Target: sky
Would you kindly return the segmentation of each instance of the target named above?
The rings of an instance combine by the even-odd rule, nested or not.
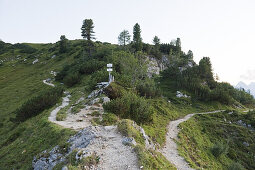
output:
[[[81,39],[81,26],[84,19],[93,19],[97,40],[104,42],[118,43],[117,38],[119,34],[122,30],[126,29],[132,34],[133,27],[136,22],[141,26],[143,42],[152,43],[152,38],[156,35],[159,37],[162,43],[169,43],[172,39],[181,38],[182,48],[185,52],[192,50],[194,54],[194,59],[197,63],[203,56],[210,57],[213,67],[213,71],[219,75],[220,81],[225,81],[235,85],[240,81],[247,83],[255,81],[255,55],[253,49],[255,49],[255,1],[253,0],[149,0],[76,0],[0,0],[0,39],[6,42],[13,43],[29,42],[34,43],[53,43],[59,40],[60,35],[65,35],[69,39]]]

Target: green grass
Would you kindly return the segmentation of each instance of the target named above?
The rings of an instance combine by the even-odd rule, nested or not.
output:
[[[0,165],[1,169],[30,169],[32,163],[33,157],[44,150],[53,148],[56,145],[62,141],[66,141],[70,136],[75,133],[70,130],[61,128],[53,124],[48,121],[48,109],[41,114],[33,118],[32,118],[25,122],[18,125],[13,125],[12,129],[8,133],[3,135],[7,138],[1,141],[0,161]]]
[[[212,111],[222,109],[226,109],[230,107],[222,105],[217,102],[206,103],[195,101],[190,104],[192,105],[188,105],[169,103],[165,101],[167,100],[161,99],[151,99],[151,105],[152,105],[154,109],[153,120],[151,123],[145,124],[142,125],[146,133],[154,142],[160,144],[158,145],[162,145],[164,144],[166,139],[165,138],[167,131],[167,126],[170,121],[175,120],[179,118],[191,113],[196,113],[208,111]],[[182,100],[180,99],[175,99],[178,100]]]
[[[141,133],[140,133],[136,127],[137,127],[132,120],[127,119],[123,119],[118,122],[118,129],[121,133],[123,135],[127,137],[133,137],[137,143],[137,145],[135,146],[133,146],[138,158],[139,164],[139,166],[143,166],[143,169],[147,170],[162,169],[176,169],[161,153],[154,151],[149,149],[149,150],[145,148],[145,143]]]
[[[17,60],[5,62],[3,66],[0,67],[0,115],[2,118],[0,121],[0,169],[30,169],[32,164],[33,157],[44,150],[52,148],[63,140],[65,141],[73,132],[70,130],[63,129],[48,122],[47,118],[51,110],[52,109],[46,110],[37,116],[26,121],[20,124],[14,124],[9,119],[15,116],[13,112],[26,101],[32,97],[38,94],[46,88],[50,88],[41,81],[51,76],[49,72],[53,70],[56,71],[61,69],[64,64],[73,60],[72,57],[63,57],[61,60],[57,58],[48,60],[48,56],[54,55],[46,50],[40,51],[45,54],[39,56],[39,62],[33,65],[31,64],[34,59],[27,59],[27,62],[15,61]],[[9,53],[1,55],[0,58],[10,57],[10,58],[19,54],[16,50],[14,53]],[[22,58],[27,58],[28,54],[20,54]],[[45,46],[39,46],[43,49]]]
[[[200,169],[227,169],[233,166],[238,166],[233,164],[238,161],[241,165],[247,169],[254,169],[255,167],[254,159],[255,151],[255,134],[254,130],[247,130],[249,129],[235,123],[239,120],[248,121],[250,120],[245,119],[245,114],[241,113],[237,114],[237,113],[230,115],[227,113],[214,113],[216,114],[204,115],[197,115],[185,122],[180,125],[181,130],[179,134],[180,139],[178,145],[180,154],[191,164],[193,168]],[[229,148],[226,153],[219,156],[213,154],[213,149],[217,143],[221,143]],[[245,146],[244,143],[245,142],[249,143],[249,146]]]
[[[47,120],[50,113],[54,107],[44,111],[38,115],[20,124],[15,124],[9,120],[16,115],[12,113],[26,101],[49,87],[41,81],[47,78],[53,78],[49,71],[60,71],[65,64],[69,64],[73,62],[75,57],[79,54],[82,48],[79,40],[70,42],[73,46],[71,51],[66,54],[57,55],[54,59],[50,58],[56,53],[57,48],[52,52],[51,48],[55,48],[55,44],[27,44],[39,50],[33,54],[25,54],[16,49],[8,51],[4,54],[0,55],[0,59],[9,59],[4,64],[0,66],[0,163],[0,169],[31,169],[33,157],[45,150],[50,149],[59,144],[65,147],[65,142],[74,132],[51,123]],[[252,158],[240,151],[234,151],[230,146],[228,154],[221,156],[221,162],[213,156],[210,151],[211,147],[215,144],[219,137],[212,138],[211,136],[216,136],[226,129],[228,130],[235,129],[239,135],[244,134],[253,151],[246,150],[253,154],[254,149],[253,146],[253,137],[248,138],[250,132],[243,131],[239,128],[224,124],[221,122],[213,124],[213,120],[207,121],[195,119],[190,120],[192,124],[188,124],[186,129],[188,134],[184,130],[181,138],[180,145],[184,148],[181,152],[186,159],[191,162],[193,167],[215,167],[219,168],[226,167],[234,160],[240,161],[243,166],[247,168],[247,161],[251,161]],[[165,142],[166,128],[169,122],[184,116],[189,113],[216,110],[218,109],[229,108],[216,102],[210,103],[206,103],[190,100],[192,99],[180,99],[175,97],[175,89],[171,89],[169,85],[161,82],[160,86],[165,98],[146,99],[153,108],[153,122],[141,124],[148,136],[156,143],[162,146]],[[102,115],[103,119],[100,123],[99,119],[93,123],[105,125],[118,124],[121,132],[127,136],[134,137],[138,145],[135,149],[138,156],[140,165],[144,166],[144,169],[175,169],[160,153],[145,149],[144,145],[144,141],[140,133],[131,124],[132,120],[121,120],[115,115],[108,113]],[[60,111],[63,113],[72,106],[74,106],[73,111],[77,112],[86,104],[86,99],[78,104],[75,103],[80,98],[87,95],[91,89],[92,76],[88,75],[86,76],[82,75],[81,83],[67,89],[71,95],[69,106]],[[207,125],[212,126],[211,131],[215,128],[217,128],[214,135],[206,131],[206,136],[201,136],[203,129],[200,128],[205,126],[207,130]],[[113,97],[121,97],[121,92],[113,89]],[[57,117],[61,120],[65,118],[65,115],[60,113]],[[39,62],[33,65],[32,62],[38,57]],[[77,168],[71,162],[70,169]],[[209,144],[205,151],[203,143]],[[197,135],[197,139],[190,137],[190,135]],[[222,130],[222,126],[230,126]],[[192,147],[198,148],[198,153]],[[16,60],[18,54],[21,59]],[[60,83],[54,82],[59,87]],[[186,155],[188,150],[191,155]],[[233,153],[230,158],[229,153]],[[25,57],[28,60],[24,61]],[[193,130],[189,131],[190,127]]]

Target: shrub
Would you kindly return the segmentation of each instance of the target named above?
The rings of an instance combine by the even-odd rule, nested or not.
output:
[[[91,75],[91,78],[89,82],[88,80],[88,85],[91,90],[95,89],[95,88],[97,84],[97,83],[102,82],[107,82],[108,80],[108,74],[106,70],[100,70],[98,71],[97,71]]]
[[[160,91],[159,90],[156,86],[155,82],[151,79],[147,79],[144,81],[140,81],[137,86],[137,88],[136,86],[137,90],[141,96],[144,96],[148,98],[152,98],[160,95]]]
[[[57,114],[56,119],[57,121],[61,121],[65,120],[67,116],[65,112],[61,111],[60,110]]]
[[[221,156],[222,155],[223,155],[227,154],[228,150],[228,146],[223,144],[224,143],[217,142],[211,149],[212,154],[217,158]]]
[[[63,90],[62,88],[52,88],[41,93],[37,96],[30,99],[24,103],[24,104],[14,111],[16,118],[13,120],[16,122],[22,122],[32,117],[37,115],[44,110],[47,109],[56,104],[60,97],[62,96]]]
[[[91,114],[91,116],[99,116],[100,114],[100,112],[98,111],[93,111]]]
[[[117,128],[118,126],[118,131],[122,133],[121,134],[127,137],[132,137],[136,140],[135,141],[143,145],[145,145],[145,142],[143,137],[141,133],[137,130],[138,128],[138,126],[131,120],[127,119],[124,119],[119,122],[118,121]]]
[[[116,83],[111,83],[108,87],[104,89],[104,92],[111,100],[114,99],[121,97],[125,91],[125,89],[121,86]]]
[[[245,170],[245,169],[241,164],[237,162],[233,162],[228,168],[228,170]]]
[[[112,125],[117,123],[118,122],[118,118],[115,114],[109,113],[104,114],[102,116],[103,118],[101,122],[100,123],[101,125],[106,126]]]
[[[93,59],[88,61],[87,61],[83,64],[80,66],[79,71],[82,74],[90,74],[95,72],[99,70],[105,66],[105,63],[101,61]]]
[[[34,48],[26,44],[21,43],[23,44],[18,43],[16,44],[14,44],[13,47],[16,48],[20,49],[21,54],[22,53],[26,53],[30,54],[35,52],[38,51]]]
[[[76,72],[74,73],[68,74],[63,80],[64,84],[68,86],[69,87],[71,87],[76,84],[80,82],[81,78],[78,72]]]
[[[71,144],[67,142],[63,142],[59,144],[59,152],[62,154],[68,153],[68,152],[70,148]]]
[[[93,152],[91,155],[86,157],[81,160],[81,165],[85,166],[90,167],[93,165],[95,165],[99,163],[100,159],[100,157],[95,154],[97,153]]]
[[[120,98],[115,99],[103,105],[105,110],[120,116],[120,117],[128,119],[131,119],[137,122],[138,123],[143,123],[148,122],[152,120],[152,116],[153,112],[151,107],[149,103],[142,97],[140,97],[135,94],[131,92],[125,92],[123,96]]]

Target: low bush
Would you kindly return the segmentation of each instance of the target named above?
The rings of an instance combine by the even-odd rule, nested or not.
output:
[[[71,87],[80,82],[81,78],[79,73],[77,72],[73,72],[75,73],[68,74],[63,80],[64,84],[68,86],[69,87]]]
[[[158,89],[153,79],[146,79],[143,81],[138,82],[138,85],[136,87],[137,90],[141,96],[145,96],[147,98],[152,98],[160,95],[160,92],[159,87]]]
[[[221,156],[222,155],[223,155],[227,154],[228,150],[228,146],[222,143],[218,142],[211,148],[211,150],[212,154],[217,158]]]
[[[245,170],[245,169],[241,164],[237,162],[233,162],[228,168],[228,170]]]
[[[97,60],[93,59],[85,62],[83,62],[85,63],[81,65],[79,69],[79,72],[82,74],[90,74],[95,72],[99,70],[105,66],[105,63],[102,61]]]
[[[134,149],[135,153],[136,152],[138,159],[140,165],[143,166],[143,169],[150,169],[148,170],[155,169],[163,169],[172,170],[176,170],[176,168],[160,153],[152,150],[148,150],[141,146],[142,145],[137,145]]]
[[[141,123],[146,123],[151,121],[153,112],[152,108],[148,102],[142,97],[140,97],[135,94],[131,92],[125,92],[123,96],[120,98],[115,99],[103,105],[105,110],[109,112],[113,113],[120,116],[121,117],[127,119],[131,119],[135,121],[140,124]]]
[[[82,159],[80,164],[84,167],[92,167],[90,166],[94,165],[98,164],[100,160],[100,156],[97,156],[95,152],[94,151],[91,155],[86,157]]]
[[[104,82],[108,82],[108,74],[106,70],[101,70],[94,72],[91,76],[91,78],[89,82],[88,83],[89,88],[92,90],[94,90],[97,84],[97,83]]]
[[[22,53],[26,53],[30,54],[35,52],[38,51],[34,48],[26,44],[20,43],[16,43],[18,44],[15,44],[11,47],[15,48],[20,49],[21,54]]]
[[[43,92],[37,96],[30,99],[24,103],[24,104],[14,111],[16,118],[13,120],[16,122],[22,122],[32,117],[37,115],[42,112],[42,111],[51,107],[54,106],[62,95],[63,93],[63,89],[61,88],[53,88]]]
[[[108,87],[104,89],[104,92],[111,100],[121,97],[126,90],[125,91],[124,87],[121,86],[116,83],[111,83]]]
[[[250,111],[243,117],[245,117],[247,124],[249,124],[253,126],[251,127],[255,127],[255,111]]]
[[[141,133],[137,130],[138,128],[138,127],[132,120],[126,119],[124,119],[119,122],[118,122],[117,126],[120,133],[121,131],[121,134],[127,137],[133,137],[135,140],[137,142],[144,146],[145,144],[144,138],[143,137]]]
[[[101,125],[106,126],[113,125],[117,124],[119,119],[118,118],[115,114],[109,113],[104,114],[102,115],[102,119],[101,121],[99,117],[93,118],[92,123],[92,124],[96,126],[97,125]]]
[[[100,112],[98,111],[93,111],[91,114],[91,116],[99,116],[100,114]]]
[[[60,112],[57,113],[56,120],[58,121],[62,121],[66,119],[67,115],[65,112],[58,111]]]

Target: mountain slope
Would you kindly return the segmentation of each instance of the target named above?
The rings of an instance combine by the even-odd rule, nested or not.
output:
[[[3,118],[0,122],[0,169],[31,169],[32,161],[40,155],[58,146],[66,149],[70,148],[67,143],[71,136],[78,133],[71,129],[79,129],[85,127],[72,128],[72,125],[63,127],[61,123],[71,123],[79,125],[87,123],[95,127],[108,126],[117,126],[122,136],[136,140],[137,145],[132,147],[136,157],[139,166],[145,169],[175,169],[171,164],[157,149],[163,146],[166,142],[167,126],[169,122],[185,116],[192,112],[201,112],[232,108],[243,109],[246,104],[252,105],[254,101],[247,93],[235,89],[228,84],[218,83],[213,79],[209,59],[204,57],[199,64],[195,63],[190,55],[186,54],[177,45],[162,44],[157,55],[149,51],[155,47],[149,44],[144,44],[145,48],[141,51],[136,52],[131,44],[124,47],[107,43],[93,42],[93,48],[88,53],[86,43],[81,40],[68,40],[68,50],[63,53],[59,51],[59,42],[52,44],[10,44],[4,43],[4,49],[0,51],[1,64],[0,69],[0,113]],[[87,98],[91,92],[96,89],[97,83],[108,81],[108,75],[106,68],[106,63],[113,63],[115,82],[110,84],[98,98],[98,101],[92,104],[95,110],[92,112],[91,106],[87,107],[91,100]],[[49,115],[62,103],[61,96],[54,96],[57,100],[57,106],[44,104],[49,100],[46,94],[53,89],[62,88],[69,94],[70,103],[64,107],[59,108],[53,123],[48,120]],[[80,168],[91,158],[94,164],[95,159],[85,155],[80,162],[75,159],[77,153],[73,152],[66,158],[70,158],[55,167],[60,169],[64,166]],[[99,102],[104,97],[109,97],[110,101],[101,106]],[[154,146],[155,150],[147,147],[149,141],[150,145]],[[23,115],[21,120],[18,115]],[[150,70],[156,70],[153,74]],[[149,68],[152,63],[153,69]],[[53,83],[54,87],[48,86]],[[48,83],[43,83],[44,79]]]

